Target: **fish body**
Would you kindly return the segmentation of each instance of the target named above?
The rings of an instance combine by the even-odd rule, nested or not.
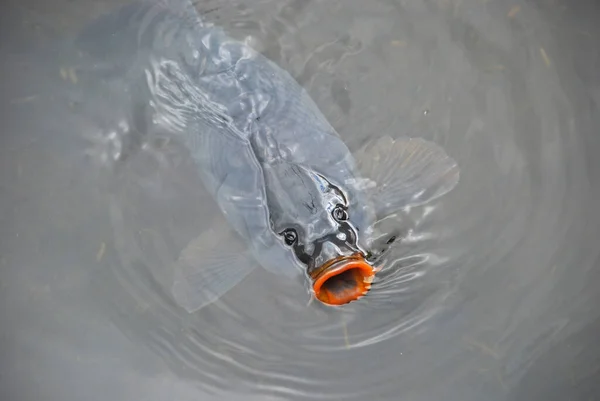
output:
[[[459,181],[456,163],[434,144],[418,139],[394,140],[388,138],[360,151],[363,161],[358,161],[303,88],[283,69],[242,42],[231,39],[222,29],[202,22],[191,5],[183,0],[168,0],[153,4],[143,3],[127,7],[108,19],[97,23],[81,37],[96,54],[118,55],[119,64],[108,69],[130,77],[139,96],[151,99],[153,121],[168,128],[189,150],[204,184],[218,204],[228,224],[245,243],[247,249],[232,251],[229,243],[213,244],[209,250],[196,240],[193,251],[184,249],[176,267],[173,294],[178,303],[191,312],[213,302],[238,283],[257,265],[277,274],[293,276],[303,272],[307,276],[318,299],[334,306],[359,298],[368,291],[376,269],[367,261],[373,241],[375,221],[383,215],[399,208],[428,201],[449,191]],[[97,32],[112,32],[108,44]],[[125,42],[136,48],[134,52],[122,50]]]

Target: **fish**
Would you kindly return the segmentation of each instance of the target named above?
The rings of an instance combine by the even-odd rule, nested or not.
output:
[[[302,86],[283,68],[242,41],[231,38],[224,29],[204,21],[188,0],[164,0],[155,2],[144,1],[127,6],[86,31],[78,44],[99,60],[120,59],[119,64],[102,66],[104,74],[116,73],[130,77],[133,93],[149,99],[146,114],[185,146],[196,166],[201,181],[218,205],[224,222],[216,231],[211,229],[189,242],[174,264],[171,293],[175,302],[191,314],[217,301],[258,268],[289,279],[304,276],[310,294],[324,305],[338,307],[360,299],[369,293],[383,254],[400,241],[397,232],[379,232],[377,222],[406,208],[426,204],[450,192],[459,182],[460,170],[456,162],[438,145],[426,139],[383,136],[352,152]]]

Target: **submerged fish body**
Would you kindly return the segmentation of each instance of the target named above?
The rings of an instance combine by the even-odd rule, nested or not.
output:
[[[166,127],[185,144],[194,160],[207,190],[213,195],[229,225],[246,244],[247,250],[232,250],[229,244],[212,244],[210,249],[198,239],[192,249],[184,250],[176,268],[173,295],[180,305],[192,312],[214,301],[242,280],[254,267],[250,260],[274,273],[293,276],[303,271],[312,282],[314,294],[324,303],[338,305],[357,299],[368,291],[375,269],[366,259],[374,236],[373,229],[376,218],[408,205],[424,203],[449,191],[458,182],[458,167],[437,145],[418,139],[395,140],[385,138],[360,151],[361,159],[357,160],[305,91],[287,72],[243,43],[230,38],[220,29],[201,22],[192,6],[184,0],[168,0],[152,5],[145,4],[127,7],[117,20],[127,17],[129,33],[119,40],[134,40],[138,50],[136,54],[121,54],[129,59],[130,70],[142,67],[145,87],[153,108],[153,119]],[[133,29],[131,21],[139,21],[139,27]]]
[[[165,114],[170,115],[183,129],[182,136],[197,164],[206,185],[217,200],[229,223],[242,237],[251,239],[251,247],[263,266],[275,272],[293,273],[294,260],[278,238],[273,235],[293,226],[304,231],[306,241],[311,241],[335,230],[326,214],[332,210],[332,204],[323,209],[324,201],[342,203],[328,188],[328,182],[346,186],[348,191],[354,192],[348,184],[356,177],[356,165],[347,147],[302,87],[284,70],[243,43],[231,39],[219,28],[202,26],[195,24],[190,49],[155,63],[151,90]],[[352,209],[365,204],[358,193],[351,193]],[[184,104],[193,109],[181,119]],[[186,86],[188,94],[177,90]],[[186,56],[195,51],[196,59]]]

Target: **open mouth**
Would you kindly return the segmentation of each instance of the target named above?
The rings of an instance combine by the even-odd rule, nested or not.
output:
[[[375,269],[365,261],[364,257],[358,253],[349,257],[342,257],[334,259],[324,264],[310,274],[313,281],[313,288],[316,298],[323,303],[330,305],[343,305],[358,299],[365,295],[369,290],[375,274]]]

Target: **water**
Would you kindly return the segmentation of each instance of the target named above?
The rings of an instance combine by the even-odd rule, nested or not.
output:
[[[188,242],[208,231],[214,241],[227,241],[215,204],[202,188],[189,155],[182,146],[159,131],[140,143],[131,129],[136,105],[125,91],[127,76],[100,83],[89,72],[91,60],[78,58],[76,48],[54,47],[118,3],[20,3],[3,11],[2,60],[3,127],[0,152],[0,278],[1,292],[0,393],[5,400],[53,399],[227,399],[304,399],[451,400],[594,399],[598,393],[598,288],[598,151],[599,53],[595,44],[597,7],[585,3],[464,1],[330,1],[264,1],[251,2],[208,1],[197,4],[206,19],[226,28],[233,37],[247,41],[291,73],[307,90],[353,151],[383,135],[420,137],[437,142],[460,164],[461,181],[453,192],[426,206],[411,210],[406,239],[390,256],[369,297],[337,310],[311,303],[302,280],[290,281],[258,269],[216,304],[191,315],[174,305],[169,292],[173,261]]]

